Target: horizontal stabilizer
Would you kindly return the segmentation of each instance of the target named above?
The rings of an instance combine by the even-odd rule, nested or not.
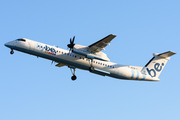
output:
[[[177,53],[170,51],[167,52],[163,52],[165,53],[158,54],[159,57],[166,58],[171,56]]]

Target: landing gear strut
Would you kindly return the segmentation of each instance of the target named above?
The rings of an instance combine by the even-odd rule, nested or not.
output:
[[[69,65],[69,69],[70,68],[73,75],[71,78],[73,81],[77,79],[76,74],[75,76],[75,71],[76,71],[74,67],[70,67]]]
[[[13,48],[12,50],[11,48],[10,54],[14,54]]]
[[[89,67],[89,71],[92,72],[94,71],[94,68],[92,64],[93,64],[93,59],[91,59],[91,66]]]

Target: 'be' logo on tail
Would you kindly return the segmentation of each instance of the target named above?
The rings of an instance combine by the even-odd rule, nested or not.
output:
[[[159,72],[162,70],[162,66],[164,66],[164,64],[163,62],[160,66],[160,63],[156,63],[154,66],[154,69],[150,69],[150,70],[147,68],[146,67],[147,71],[151,77],[156,77],[156,71]]]

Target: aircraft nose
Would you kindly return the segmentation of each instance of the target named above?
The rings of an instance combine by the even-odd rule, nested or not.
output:
[[[5,46],[10,48],[13,47],[13,43],[12,42],[8,42],[4,44]]]
[[[3,44],[7,47],[8,45],[8,43]]]

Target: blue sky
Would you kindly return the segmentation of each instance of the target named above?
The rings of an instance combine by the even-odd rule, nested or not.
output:
[[[167,120],[171,119],[176,120],[180,119],[180,98],[179,94],[180,90],[179,71],[180,50],[179,46],[180,40],[180,2],[177,0],[119,0],[93,0],[89,1],[83,0],[72,0],[60,1],[53,0],[49,1],[45,0],[40,0],[36,1],[30,0],[25,1],[21,0],[1,0],[0,5],[0,43],[1,47],[0,72],[1,76],[0,83],[0,120],[7,120],[60,120],[60,119],[67,120],[111,120],[130,120],[134,119],[141,120],[158,120],[160,119]],[[26,54],[16,51],[14,55],[9,55],[10,49],[5,47],[4,43],[20,38],[26,38],[52,45],[56,45],[67,50],[67,45],[71,37],[76,36],[75,43],[87,46],[110,34],[118,35],[105,50],[112,62],[129,65],[144,66],[152,57],[152,53],[162,53],[170,50],[178,53],[171,58],[160,76],[161,82],[147,82],[120,80],[108,77],[104,77],[89,73],[90,72],[77,69],[76,74],[78,78],[75,82],[70,79],[71,75],[70,69],[66,67],[59,68],[54,66],[56,64],[51,65],[51,61]]]

